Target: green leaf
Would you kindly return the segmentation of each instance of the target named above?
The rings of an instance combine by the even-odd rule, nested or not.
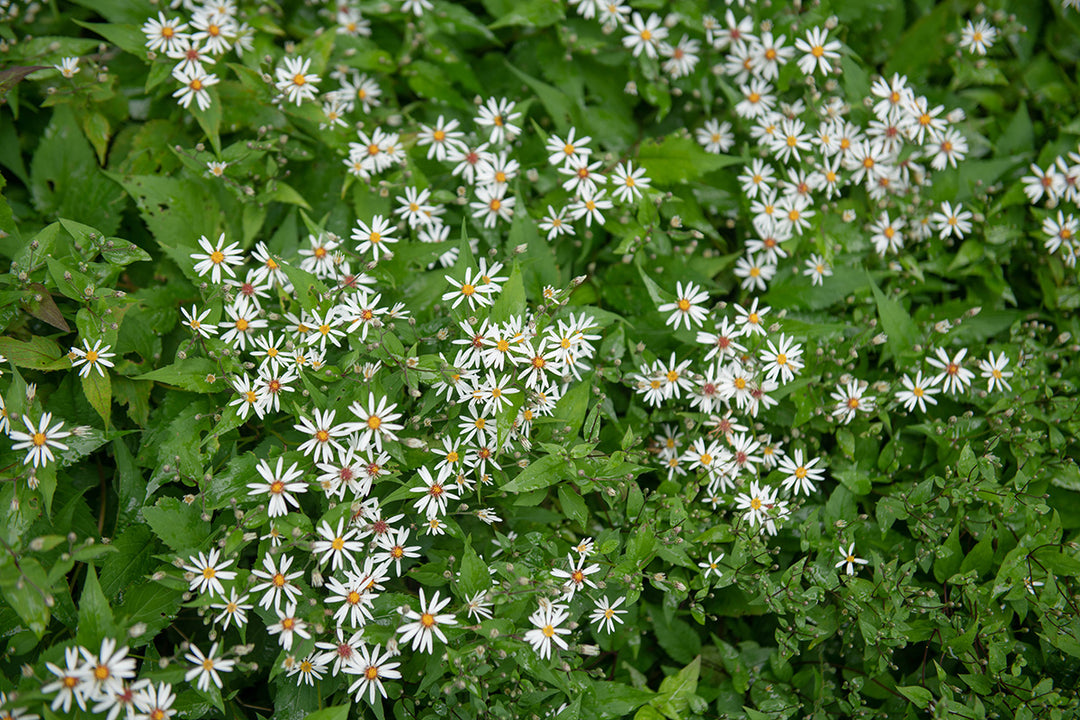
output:
[[[134,380],[152,381],[174,386],[188,391],[202,393],[214,393],[220,391],[220,386],[207,382],[207,376],[216,375],[218,368],[213,362],[205,358],[188,358],[150,372],[135,376]]]
[[[701,664],[701,656],[697,655],[692,662],[680,670],[676,675],[666,677],[661,683],[658,695],[649,703],[672,720],[679,720],[687,716],[690,705],[690,697],[696,694]]]
[[[966,479],[970,479],[974,470],[976,469],[978,462],[971,447],[970,443],[965,443],[961,451],[958,463],[958,471],[960,476]]]
[[[879,318],[882,328],[888,336],[886,345],[894,357],[910,351],[920,338],[920,333],[918,327],[900,302],[886,297],[878,287],[876,283],[867,275],[876,303]]]
[[[554,86],[550,85],[523,72],[507,61],[506,68],[534,91],[544,106],[560,134],[565,134],[568,130],[573,119],[577,117],[577,108],[566,93]]]
[[[626,545],[625,552],[626,558],[638,568],[644,567],[649,561],[653,557],[656,543],[655,532],[649,528],[640,528],[633,533]]]
[[[324,294],[328,291],[324,283],[312,274],[286,263],[282,263],[281,268],[294,286],[293,296],[298,299],[304,309],[310,311],[316,309],[318,305],[318,295]]]
[[[196,101],[188,107],[209,140],[216,155],[221,156],[220,128],[222,120],[222,101],[215,88],[206,89],[212,100],[206,109],[202,109]]]
[[[23,557],[16,563],[14,556],[5,551],[0,557],[0,591],[7,602],[29,629],[40,639],[45,633],[50,621],[50,607],[52,600],[47,574],[38,561],[32,558]]]
[[[460,571],[460,580],[462,589],[467,596],[471,596],[480,591],[489,587],[491,582],[487,564],[482,561],[472,547],[471,542],[467,542],[462,557]]]
[[[702,645],[701,640],[695,629],[686,622],[676,617],[667,620],[663,611],[658,608],[653,613],[653,622],[657,641],[667,654],[678,662],[693,665],[694,658],[700,654]],[[696,670],[693,677],[696,689]],[[696,667],[700,668],[700,661]]]
[[[526,295],[521,272],[520,263],[515,261],[513,268],[498,297],[493,305],[489,314],[489,319],[493,322],[504,322],[513,316],[521,316],[526,310]]]
[[[29,368],[37,370],[57,370],[70,368],[70,361],[65,352],[64,354],[53,340],[38,336],[34,336],[27,342],[22,342],[9,337],[0,337],[0,354],[18,367]]]
[[[272,200],[279,202],[296,205],[310,211],[311,207],[298,191],[286,183],[276,179],[274,184],[274,188],[268,197]]]
[[[104,422],[106,428],[110,426],[111,412],[111,385],[109,372],[105,371],[104,375],[99,375],[96,370],[91,370],[89,374],[81,378],[83,391],[91,405],[97,412]]]
[[[39,145],[34,151],[31,166],[31,191],[36,210],[44,216],[74,218],[99,229],[107,235],[113,234],[119,226],[125,205],[122,192],[100,169],[96,155],[69,107],[57,106]]]
[[[107,557],[102,565],[99,579],[102,591],[107,598],[112,598],[141,578],[153,572],[155,565],[152,555],[157,547],[154,541],[150,528],[143,524],[135,524],[129,526],[113,540],[111,547],[115,548],[116,552]]]
[[[650,139],[640,145],[637,158],[641,167],[645,168],[647,177],[656,185],[665,186],[695,180],[711,172],[735,165],[745,164],[748,160],[742,157],[712,154],[707,152],[691,138],[680,135],[671,135],[659,141]]]
[[[157,583],[148,582],[124,589],[123,601],[115,610],[116,624],[123,631],[138,625],[145,625],[145,631],[130,643],[134,646],[146,644],[174,621],[180,609],[184,594],[182,590],[163,586]]]
[[[152,257],[144,250],[133,243],[119,238],[107,238],[103,244],[102,253],[103,258],[111,264],[123,267],[135,262],[151,261]]]
[[[1035,136],[1026,101],[1021,100],[1010,122],[994,145],[996,157],[1002,157],[1031,150],[1035,145]]]
[[[959,572],[964,573],[974,569],[981,575],[989,573],[992,568],[994,555],[993,540],[993,533],[986,532],[980,540],[963,559]]]
[[[566,438],[572,438],[577,435],[583,423],[588,410],[588,404],[591,393],[591,386],[588,382],[575,383],[567,393],[557,402],[552,416],[558,419],[563,426],[569,428],[566,434]]]
[[[583,702],[583,711],[585,705],[600,718],[620,718],[630,713],[649,702],[655,694],[647,689],[640,689],[617,682],[593,682],[592,687],[593,694]]]
[[[576,522],[584,528],[587,522],[588,514],[587,506],[581,496],[570,487],[563,485],[558,488],[558,494],[562,510],[565,515]]]
[[[156,535],[175,551],[182,554],[201,546],[209,538],[209,523],[201,519],[201,511],[199,505],[194,503],[189,505],[176,498],[163,496],[154,506],[143,508],[143,516]]]
[[[307,715],[303,720],[347,720],[351,705],[340,705],[326,708],[313,712]]]
[[[948,21],[953,17],[953,9],[950,3],[941,3],[931,12],[925,15],[909,26],[900,40],[893,46],[884,70],[881,74],[885,77],[889,77],[896,73],[915,79],[923,76],[929,67],[935,67],[939,64],[944,52],[951,49],[947,43],[942,42]]]
[[[639,275],[640,275],[650,298],[657,306],[670,302],[674,298],[661,289],[658,284],[649,277],[640,263],[636,263]]]
[[[933,698],[932,694],[928,689],[918,686],[897,686],[896,690],[918,707],[924,709],[928,708]]]
[[[99,112],[92,112],[81,115],[81,124],[85,135],[95,149],[99,164],[105,165],[111,131],[110,123],[107,118]]]
[[[568,476],[568,465],[566,460],[555,455],[546,455],[531,463],[514,478],[502,487],[504,491],[514,493],[526,493],[551,486]]]
[[[518,25],[525,26],[535,29],[550,26],[565,18],[561,5],[547,0],[525,0],[514,3],[513,10],[503,15],[490,25],[491,29]]]
[[[937,555],[933,564],[933,573],[936,580],[940,583],[953,576],[960,569],[963,559],[963,552],[959,540],[959,526],[954,526],[952,531],[943,545],[936,549]]]
[[[88,565],[86,577],[79,603],[77,640],[80,645],[93,648],[99,646],[104,637],[116,637],[116,629],[112,612],[107,599],[103,593],[94,566]]]
[[[94,11],[113,23],[136,24],[143,22],[149,14],[145,5],[141,0],[74,0],[75,4],[80,5]]]
[[[453,90],[453,83],[443,70],[438,66],[427,61],[415,60],[408,67],[404,73],[407,77],[408,86],[421,97],[442,102],[446,104],[463,110],[469,106],[458,93]]]
[[[32,316],[66,333],[72,331],[48,289],[42,283],[32,283],[27,289],[22,302],[23,309]]]
[[[190,256],[200,235],[216,240],[219,205],[207,186],[201,185],[196,180],[150,175],[128,175],[106,171],[107,176],[122,187],[135,202],[141,216],[159,245],[193,281],[201,282],[195,273]]]
[[[631,520],[635,519],[640,512],[644,504],[644,496],[642,490],[636,482],[631,482],[628,492],[627,503],[627,518]]]

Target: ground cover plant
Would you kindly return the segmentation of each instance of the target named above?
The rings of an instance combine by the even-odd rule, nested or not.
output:
[[[0,509],[0,718],[594,718],[1075,717],[1080,707],[1080,489],[1077,380],[1080,226],[1080,15],[1075,2],[650,0],[303,1],[0,0],[0,251],[10,265],[0,279]]]

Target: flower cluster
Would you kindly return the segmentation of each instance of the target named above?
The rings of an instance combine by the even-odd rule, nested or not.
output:
[[[982,127],[900,73],[866,76],[836,19],[737,2],[710,15],[641,11],[625,1],[573,0],[568,58],[585,47],[603,67],[629,64],[625,94],[657,123],[647,134],[617,140],[566,91],[518,78],[457,102],[427,102],[427,84],[382,75],[381,26],[405,25],[400,64],[447,54],[438,32],[474,17],[464,5],[423,0],[302,7],[303,23],[324,20],[323,32],[274,52],[271,34],[300,31],[248,15],[236,0],[184,1],[157,9],[142,27],[152,75],[178,81],[158,98],[193,131],[210,134],[212,102],[242,87],[274,118],[242,142],[243,122],[213,131],[214,153],[171,145],[183,172],[223,179],[208,184],[244,212],[184,233],[153,260],[184,290],[167,298],[183,329],[139,356],[176,355],[166,369],[138,370],[124,335],[85,336],[83,310],[63,392],[47,412],[0,404],[0,422],[34,490],[77,450],[85,430],[59,419],[65,403],[95,404],[120,465],[126,435],[109,436],[123,411],[93,403],[104,386],[136,414],[141,392],[197,391],[200,429],[190,456],[141,449],[133,463],[155,471],[144,518],[166,564],[144,582],[175,594],[185,640],[169,655],[159,633],[160,667],[212,700],[239,690],[240,676],[269,670],[278,684],[339,689],[380,709],[417,668],[447,662],[470,693],[485,653],[532,653],[536,677],[590,654],[623,646],[616,629],[638,620],[662,626],[687,611],[707,629],[717,588],[776,582],[773,554],[802,563],[754,605],[781,615],[797,589],[824,606],[871,592],[859,569],[892,574],[856,528],[886,523],[865,507],[886,496],[898,518],[916,492],[884,493],[888,464],[921,470],[920,456],[898,458],[905,433],[944,436],[934,411],[999,402],[1025,374],[1030,353],[990,343],[999,319],[964,334],[931,305],[951,274],[948,247],[976,248],[987,214],[983,195],[949,193],[966,158],[983,155]],[[40,688],[52,710],[165,719],[187,712],[151,666],[108,637],[99,647],[68,647]],[[1050,268],[1074,267],[1080,248],[1080,149],[1031,168],[1021,187],[1040,220]],[[982,19],[967,22],[956,46],[981,59],[1008,30]],[[207,531],[189,543],[158,532],[173,509]],[[328,203],[280,181],[283,165],[291,177],[327,176]],[[910,573],[953,576],[951,548]],[[257,664],[243,661],[252,631],[270,651]],[[80,72],[79,57],[66,57],[53,68],[69,81]],[[998,466],[989,449],[976,461],[989,486]],[[27,365],[68,368],[61,351]],[[100,516],[127,522],[109,495]],[[470,26],[479,39],[513,23]],[[958,448],[941,444],[939,464],[953,463]],[[1027,575],[1019,596],[1045,585]],[[937,532],[930,516],[909,532]],[[850,622],[823,615],[818,629]],[[984,63],[956,50],[954,63]]]
[[[173,706],[177,697],[171,684],[166,682],[152,683],[149,679],[137,677],[137,659],[128,655],[128,647],[119,647],[114,639],[104,638],[99,651],[81,646],[65,648],[63,664],[45,663],[52,678],[41,687],[44,694],[51,697],[50,709],[55,712],[71,713],[74,705],[81,710],[114,718],[122,714],[127,717],[137,716],[167,720],[177,713]],[[211,679],[221,688],[219,673],[232,670],[233,661],[215,657],[214,650],[206,657],[193,645],[187,659],[194,665],[186,673],[186,681],[195,680],[201,688]],[[6,706],[9,716],[31,720],[39,716],[25,714]],[[6,704],[0,693],[0,705]]]
[[[1030,167],[1031,174],[1022,178],[1024,191],[1032,207],[1042,203],[1049,211],[1037,213],[1042,217],[1042,231],[1045,235],[1044,246],[1048,253],[1060,255],[1064,263],[1071,268],[1075,267],[1080,249],[1080,222],[1075,216],[1060,209],[1054,214],[1051,209],[1059,208],[1062,203],[1067,203],[1075,209],[1080,203],[1080,146],[1077,151],[1058,156],[1044,169],[1033,163]]]
[[[189,18],[168,16],[160,10],[156,18],[150,17],[142,27],[148,50],[156,54],[161,54],[175,63],[171,75],[180,85],[173,95],[181,106],[187,108],[194,99],[200,110],[206,111],[213,101],[208,89],[219,82],[219,76],[206,68],[215,65],[229,53],[234,51],[239,58],[253,47],[253,29],[240,19],[237,4],[232,0],[197,5]]]

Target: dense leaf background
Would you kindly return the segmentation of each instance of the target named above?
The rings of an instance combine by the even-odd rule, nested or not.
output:
[[[417,17],[393,1],[354,4],[372,24],[369,38],[339,33],[332,2],[237,2],[254,47],[217,60],[209,110],[179,108],[169,59],[147,53],[140,26],[158,12],[187,13],[141,0],[0,3],[0,252],[11,264],[0,280],[0,392],[12,430],[47,411],[81,432],[32,476],[22,451],[0,441],[0,686],[3,708],[59,718],[42,688],[67,649],[117,638],[138,661],[138,677],[174,685],[178,716],[342,720],[348,717],[589,718],[1075,717],[1080,707],[1080,510],[1077,269],[1045,247],[1044,219],[1077,207],[1028,203],[1022,178],[1080,150],[1080,13],[1059,1],[900,0],[732,3],[731,10],[792,39],[821,26],[844,44],[839,72],[810,86],[790,61],[774,84],[790,100],[837,94],[857,125],[871,121],[871,82],[898,73],[933,104],[964,111],[954,124],[970,145],[967,157],[909,193],[878,202],[857,185],[835,201],[818,201],[810,230],[794,237],[767,292],[748,292],[733,271],[751,233],[751,205],[737,177],[762,151],[732,110],[741,93],[706,42],[694,73],[674,80],[577,9],[592,0],[440,1]],[[757,299],[781,331],[803,344],[805,369],[773,394],[780,404],[746,420],[751,432],[820,458],[825,477],[771,536],[747,524],[730,490],[717,507],[705,504],[699,475],[669,475],[662,460],[665,426],[699,438],[709,418],[683,402],[650,407],[635,387],[641,366],[675,356],[706,372],[693,331],[673,330],[659,306],[677,299],[676,282],[703,286],[713,321]],[[349,691],[345,675],[302,686],[285,670],[334,634],[313,542],[317,525],[352,516],[359,506],[322,495],[296,423],[322,408],[344,415],[370,394],[398,403],[405,427],[372,494],[409,529],[422,554],[379,595],[363,641],[387,645],[403,622],[400,610],[439,590],[459,622],[430,655],[401,646],[401,676],[375,704]],[[225,293],[195,270],[199,239],[221,236],[249,252],[261,241],[284,266],[293,288],[274,287],[265,305],[272,328],[284,328],[286,313],[324,312],[352,290],[298,268],[311,236],[345,239],[353,270],[370,272],[387,307],[400,301],[407,312],[331,351],[321,369],[304,368],[278,414],[239,416],[232,379],[256,370],[218,338],[200,340],[182,323],[181,308],[211,309],[208,322],[227,323]],[[445,535],[427,534],[412,491],[444,435],[454,436],[464,409],[437,396],[469,317],[504,322],[528,313],[540,329],[590,316],[597,354],[523,443],[514,425],[526,394],[498,416],[499,465],[447,514]],[[286,653],[266,631],[276,615],[257,607],[245,628],[215,628],[210,598],[193,592],[181,566],[213,547],[234,561],[238,589],[273,551],[266,503],[247,495],[260,458],[301,463],[312,489],[276,527],[296,561],[312,638]],[[482,138],[472,118],[487,97],[515,100],[523,132],[508,149],[521,166],[512,221],[486,228],[467,205],[474,193],[416,141],[442,115]],[[543,145],[571,131],[590,137],[605,170],[631,159],[653,183],[639,202],[619,203],[598,222],[550,242],[538,226],[546,211],[572,202]],[[937,348],[1010,358],[1012,390],[943,395],[927,412],[907,412],[893,397]],[[273,76],[283,57],[309,57],[325,93],[335,71],[367,73],[382,89],[382,104],[329,127],[320,103],[276,103]],[[602,585],[571,600],[570,648],[541,659],[524,638],[539,597],[559,598],[561,582],[551,575],[585,536],[594,538]],[[357,222],[392,213],[406,187],[429,188],[451,233],[430,245],[400,222],[392,255],[368,267],[347,238]],[[932,235],[886,258],[874,253],[868,226],[884,208],[913,219],[946,201],[974,211],[974,228],[963,240]],[[482,258],[503,263],[507,282],[490,309],[453,308],[441,296]],[[365,180],[346,172],[349,143],[377,128],[402,134],[403,161]],[[703,39],[702,16],[724,17],[729,4],[699,0],[633,0],[634,11],[671,18],[671,35]],[[219,692],[184,682],[188,642],[206,651],[214,641],[239,662]],[[845,426],[832,418],[835,388],[849,377],[865,381],[879,404]],[[81,377],[67,352],[87,340],[112,346],[114,368]],[[1001,31],[985,58],[957,47],[964,23],[984,17]],[[721,155],[706,152],[693,133],[711,118],[735,123],[735,144]],[[626,597],[624,623],[608,634],[587,619],[597,597]],[[826,256],[833,272],[819,288],[801,271],[811,252]],[[480,622],[466,616],[467,599],[488,589],[495,617]],[[835,565],[851,542],[868,563],[850,577]],[[52,66],[75,55],[82,71],[67,80]],[[705,575],[701,563],[723,552],[719,577]],[[222,178],[209,173],[207,162],[227,163]],[[361,366],[378,361],[383,367],[369,380]],[[484,507],[500,519],[490,526],[476,512]],[[779,487],[779,470],[756,476]]]

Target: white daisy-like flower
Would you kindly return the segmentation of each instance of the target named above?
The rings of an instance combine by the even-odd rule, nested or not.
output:
[[[354,658],[343,667],[344,672],[358,677],[349,687],[349,693],[355,693],[355,697],[358,702],[367,694],[369,703],[374,705],[377,691],[384,698],[388,696],[383,683],[383,679],[400,679],[401,675],[400,671],[396,669],[400,666],[401,662],[389,662],[393,655],[389,650],[381,654],[381,644],[369,650],[365,645],[361,644]]]
[[[220,673],[230,672],[234,669],[235,661],[217,656],[219,643],[215,642],[208,653],[204,655],[198,647],[192,644],[185,657],[194,667],[185,673],[185,681],[190,682],[197,679],[196,684],[198,688],[204,692],[208,692],[212,682],[220,690],[223,686]]]
[[[857,565],[864,565],[868,563],[868,560],[859,558],[855,556],[854,543],[851,543],[846,550],[841,546],[839,548],[841,559],[834,567],[838,568],[846,566],[845,571],[848,575],[853,575]]]
[[[440,614],[441,610],[452,601],[450,597],[440,600],[440,592],[436,591],[429,602],[425,595],[424,589],[420,588],[420,608],[419,612],[410,609],[404,616],[412,621],[403,625],[397,629],[397,633],[401,634],[401,642],[411,642],[413,650],[431,654],[433,650],[433,637],[437,637],[444,643],[448,642],[442,630],[442,626],[456,625],[457,621],[453,614]]]
[[[89,339],[83,338],[85,348],[72,347],[70,353],[76,357],[72,362],[72,367],[82,366],[79,375],[87,378],[92,370],[96,370],[101,377],[105,376],[104,366],[110,368],[115,365],[107,358],[115,357],[115,353],[109,353],[110,345],[101,347],[101,339],[97,340],[92,348],[89,343]]]
[[[224,570],[233,564],[233,560],[226,560],[222,561],[219,550],[215,548],[205,555],[200,551],[197,556],[190,557],[187,564],[182,567],[185,571],[190,572],[193,576],[190,580],[190,590],[194,592],[207,593],[212,597],[225,594],[221,580],[233,580],[237,575],[236,571]]]
[[[248,484],[249,496],[269,495],[268,514],[271,518],[288,515],[288,505],[299,508],[299,502],[291,493],[304,493],[308,491],[307,482],[302,480],[304,473],[298,467],[297,463],[293,463],[286,471],[284,467],[284,458],[278,457],[276,468],[272,468],[264,459],[260,459],[255,469],[262,478],[262,482]]]
[[[520,127],[514,124],[523,115],[519,112],[515,112],[515,103],[505,98],[492,98],[487,99],[484,105],[478,108],[478,115],[475,120],[476,124],[482,127],[490,128],[489,142],[493,144],[501,144],[513,141],[521,131]]]
[[[287,101],[299,105],[306,100],[313,100],[316,96],[318,91],[316,85],[321,79],[319,75],[308,72],[311,64],[311,59],[302,57],[292,58],[283,58],[284,67],[278,67],[275,71],[277,79],[276,87],[284,96]]]
[[[635,57],[639,56],[643,51],[648,58],[656,58],[661,42],[667,38],[668,30],[663,24],[663,19],[658,14],[652,13],[647,20],[643,19],[640,13],[634,12],[630,21],[624,27],[626,35],[622,40],[623,45],[630,50]]]
[[[185,31],[189,26],[178,17],[170,19],[166,17],[164,13],[159,11],[157,19],[149,18],[141,28],[146,38],[146,46],[150,51],[166,53],[175,52],[180,49],[180,42],[187,37]]]
[[[173,97],[177,98],[178,104],[185,108],[189,107],[192,99],[196,100],[199,109],[203,111],[207,110],[213,102],[207,88],[219,82],[216,74],[204,72],[201,64],[193,67],[179,67],[173,71],[173,76],[182,86],[173,93]]]
[[[595,602],[595,607],[590,616],[590,621],[596,624],[598,629],[605,630],[609,633],[613,632],[615,623],[623,624],[624,622],[619,616],[627,613],[629,611],[617,609],[625,602],[626,597],[618,597],[613,604],[605,596]]]
[[[1011,390],[1011,384],[1005,379],[1013,376],[1013,372],[1005,369],[1011,360],[1002,353],[996,356],[990,351],[988,359],[980,361],[980,368],[981,376],[987,379],[989,392],[1005,390]]]
[[[23,420],[28,432],[11,430],[8,437],[15,442],[12,446],[13,450],[28,450],[22,464],[33,464],[35,469],[40,466],[45,466],[56,459],[51,449],[67,450],[68,446],[58,440],[74,434],[72,432],[63,430],[64,422],[60,421],[50,427],[52,413],[44,411],[36,425],[28,416],[24,415]]]
[[[672,326],[676,330],[683,324],[688,331],[694,326],[702,326],[708,314],[702,304],[708,301],[709,294],[690,281],[684,286],[682,282],[677,282],[676,296],[677,300],[671,303],[666,303],[659,306],[658,311],[671,313],[665,324]]]
[[[236,276],[231,266],[244,264],[243,254],[238,241],[225,245],[225,234],[221,233],[216,244],[212,244],[208,238],[201,236],[198,242],[204,252],[192,254],[191,258],[198,261],[194,267],[195,271],[200,277],[210,273],[211,281],[216,284],[221,283],[223,269],[231,278]]]
[[[524,639],[532,645],[542,659],[550,657],[553,643],[563,650],[568,649],[568,643],[560,636],[569,634],[571,629],[558,627],[570,617],[566,605],[554,604],[542,598],[538,608],[528,619],[535,627],[525,633]]]

